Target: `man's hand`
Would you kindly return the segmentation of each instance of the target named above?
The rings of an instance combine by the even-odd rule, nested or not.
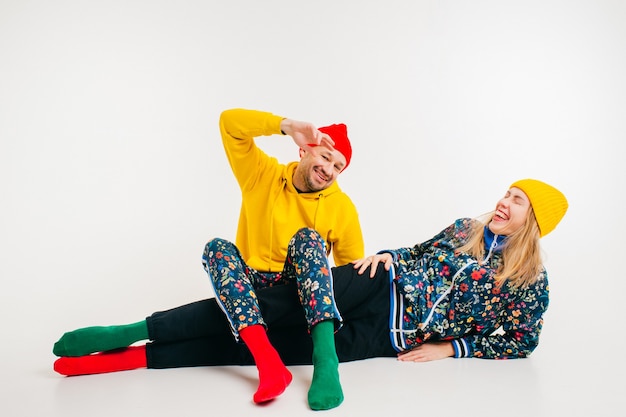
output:
[[[449,357],[454,356],[454,349],[451,342],[446,341],[444,342],[427,342],[409,351],[400,353],[398,356],[398,360],[402,361],[417,362],[425,362],[442,359]]]
[[[354,265],[354,269],[359,269],[358,274],[363,274],[367,268],[371,266],[370,273],[370,278],[374,278],[379,262],[384,262],[385,270],[389,271],[391,267],[393,260],[393,256],[389,253],[382,253],[375,255],[370,256],[352,262]]]
[[[319,131],[312,123],[294,120],[285,118],[281,122],[281,130],[287,135],[291,136],[296,144],[301,148],[305,149],[309,145],[319,145],[332,148],[334,146],[334,142],[330,136]]]

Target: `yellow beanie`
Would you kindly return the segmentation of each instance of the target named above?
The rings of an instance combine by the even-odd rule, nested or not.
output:
[[[515,187],[521,189],[528,197],[533,208],[534,212],[540,231],[540,236],[543,237],[552,231],[564,216],[568,208],[568,202],[564,194],[555,188],[543,182],[533,179],[523,179],[513,183],[510,188]]]

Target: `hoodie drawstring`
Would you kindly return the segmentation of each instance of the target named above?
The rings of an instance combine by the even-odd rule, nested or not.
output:
[[[454,275],[451,283],[449,287],[440,295],[431,308],[427,317],[419,326],[419,330],[423,331],[430,322],[434,314],[436,308],[445,297],[451,292],[454,287],[455,282],[458,277],[465,269],[471,265],[478,263],[483,266],[491,257],[498,243],[498,239],[499,235],[495,235],[490,247],[489,251],[487,255],[480,263],[475,260],[471,260],[462,266]],[[392,332],[411,333],[418,331],[418,330],[391,329]]]
[[[282,185],[278,190],[273,200],[272,205],[270,212],[270,226],[269,230],[270,230],[269,243],[268,266],[267,271],[272,272],[271,268],[273,244],[273,230],[274,210],[277,201],[287,184],[287,180],[285,177],[281,177]]]
[[[460,269],[454,275],[451,283],[447,290],[439,297],[433,305],[426,320],[419,326],[422,331],[429,323],[432,319],[435,309],[440,302],[451,292],[454,286],[455,282],[457,278],[465,269],[471,265],[478,263],[477,261],[473,260],[468,262]],[[498,235],[495,235],[490,247],[489,251],[487,255],[478,265],[484,265],[490,258],[493,252],[497,245]]]

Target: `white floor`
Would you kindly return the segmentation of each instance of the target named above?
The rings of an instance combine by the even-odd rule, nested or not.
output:
[[[608,344],[596,351],[572,338],[562,341],[548,327],[540,346],[531,358],[523,360],[495,361],[472,359],[450,359],[421,364],[408,364],[385,358],[340,364],[345,401],[339,408],[323,413],[329,415],[420,415],[519,416],[623,416],[625,407],[623,378],[624,361],[605,350],[615,348]],[[312,370],[309,366],[292,367],[294,382],[281,397],[266,406],[255,406],[250,399],[256,387],[256,370],[251,367],[209,367],[163,370],[139,370],[79,377],[65,377],[55,374],[52,369],[54,357],[50,351],[56,338],[50,330],[36,334],[22,323],[5,318],[2,341],[2,382],[0,414],[8,417],[29,416],[129,416],[215,415],[219,413],[244,416],[257,415],[289,416],[312,414],[306,403],[306,394]]]
[[[567,372],[559,365],[546,366],[546,360],[538,358],[530,361],[512,361],[505,363],[449,360],[421,365],[399,364],[391,358],[341,365],[346,400],[339,408],[324,413],[330,415],[401,415],[405,413],[454,415],[565,416],[623,415],[618,412],[618,388],[593,382],[592,374],[584,376],[582,366]],[[306,392],[310,378],[311,369],[305,366],[292,368],[295,377],[293,383],[279,399],[262,407],[252,404],[251,395],[255,388],[255,373],[253,368],[202,368],[167,370],[140,370],[114,374],[68,378],[57,377],[44,370],[27,370],[11,377],[13,389],[9,388],[10,400],[7,416],[75,416],[146,415],[157,416],[180,415],[215,415],[217,411],[235,415],[303,415],[311,412],[306,405]]]

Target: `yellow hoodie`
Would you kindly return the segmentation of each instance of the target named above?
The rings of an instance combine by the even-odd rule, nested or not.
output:
[[[266,272],[282,272],[287,253],[287,244],[297,230],[303,227],[312,227],[321,234],[332,252],[335,265],[343,265],[364,256],[363,238],[356,208],[348,196],[341,191],[336,181],[325,190],[309,193],[298,193],[292,182],[293,174],[298,162],[292,162],[286,165],[278,163],[277,159],[266,154],[254,142],[254,137],[281,134],[280,123],[285,118],[266,112],[241,109],[224,110],[220,118],[220,129],[225,150],[232,170],[239,184],[242,194],[242,203],[236,239],[236,244],[248,265],[256,270]]]

